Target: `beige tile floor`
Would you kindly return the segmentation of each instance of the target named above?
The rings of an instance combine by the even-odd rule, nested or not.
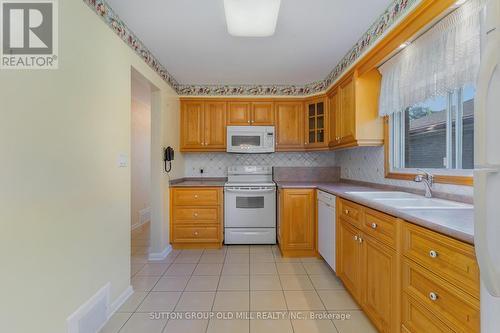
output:
[[[132,232],[131,282],[135,292],[110,320],[100,333],[230,333],[280,333],[284,332],[297,333],[373,333],[377,332],[323,260],[315,258],[290,259],[281,257],[277,246],[226,246],[220,250],[192,250],[174,251],[162,262],[148,262],[147,257],[149,242],[149,229],[147,225]],[[189,313],[200,310],[200,319],[150,319],[151,313]],[[243,319],[233,319],[209,318],[210,313],[244,313]],[[266,314],[279,314],[276,319],[262,318]],[[348,317],[340,320],[339,316]]]

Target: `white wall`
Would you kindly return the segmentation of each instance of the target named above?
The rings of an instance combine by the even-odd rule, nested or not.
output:
[[[338,151],[337,154],[337,165],[341,167],[341,178],[383,184],[406,187],[412,188],[423,189],[423,185],[415,182],[398,180],[385,178],[384,163],[384,147],[364,147]],[[435,184],[433,187],[436,191],[453,194],[469,196],[473,196],[473,187],[469,186],[464,186],[441,184]]]
[[[168,238],[168,177],[161,173],[161,146],[173,145],[178,151],[179,129],[178,98],[172,89],[163,81],[80,0],[59,0],[59,27],[60,69],[52,71],[0,71],[0,261],[2,266],[0,277],[0,332],[19,333],[58,333],[66,331],[66,318],[108,282],[112,285],[112,302],[130,285],[130,168],[117,168],[117,156],[121,153],[130,154],[131,124],[131,67],[135,68],[158,88],[153,108],[157,107],[159,113],[153,116],[154,131],[160,135],[153,143],[154,175],[159,180],[155,185],[156,197],[151,199],[164,208],[158,215],[164,234],[155,246],[162,247]],[[182,177],[184,170],[182,155],[176,155],[172,177]]]
[[[132,76],[131,124],[131,156],[130,160],[131,172],[131,223],[132,227],[137,226],[141,223],[146,222],[145,217],[141,218],[141,214],[145,214],[150,208],[151,178],[151,92],[148,84]]]

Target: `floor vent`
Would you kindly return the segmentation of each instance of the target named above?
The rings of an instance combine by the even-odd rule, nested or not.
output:
[[[110,284],[108,283],[93,296],[67,319],[68,327],[68,333],[97,333],[103,326],[106,322],[108,318],[110,299]]]

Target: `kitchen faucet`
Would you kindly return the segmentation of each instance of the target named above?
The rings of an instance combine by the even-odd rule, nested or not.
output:
[[[416,170],[420,173],[416,175],[414,181],[418,183],[423,182],[425,185],[425,191],[426,189],[425,197],[428,198],[432,198],[432,188],[434,181],[434,176],[430,173],[424,170],[418,169]]]

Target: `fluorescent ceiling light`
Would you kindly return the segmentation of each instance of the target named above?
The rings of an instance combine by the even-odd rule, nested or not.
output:
[[[224,4],[227,27],[229,34],[240,37],[265,37],[272,36],[275,31],[281,0],[224,0]]]

